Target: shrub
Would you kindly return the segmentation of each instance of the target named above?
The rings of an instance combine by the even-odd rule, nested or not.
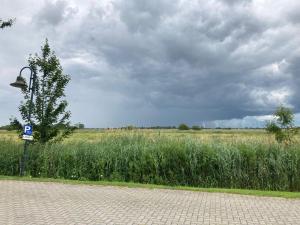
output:
[[[266,124],[266,128],[267,132],[275,134],[275,139],[280,143],[285,143],[286,145],[291,144],[293,140],[293,136],[299,131],[293,127],[294,123],[294,115],[291,109],[281,106],[279,107],[278,107],[274,114],[274,116],[275,120],[271,121],[270,121]]]

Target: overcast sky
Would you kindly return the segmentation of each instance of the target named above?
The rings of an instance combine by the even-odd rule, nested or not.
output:
[[[131,124],[139,126],[176,125],[183,122],[192,125],[202,125],[206,121],[216,121],[209,124],[232,126],[257,126],[281,104],[293,108],[295,113],[300,113],[300,0],[128,0],[92,0],[88,1],[76,0],[41,1],[31,0],[0,0],[0,19],[17,18],[13,27],[0,30],[0,125],[7,124],[9,116],[18,115],[17,108],[22,97],[18,90],[9,86],[15,79],[20,69],[26,65],[29,54],[38,52],[47,37],[50,45],[60,59],[65,72],[71,76],[71,81],[67,89],[67,97],[72,115],[72,123],[81,122],[90,127],[115,127]]]

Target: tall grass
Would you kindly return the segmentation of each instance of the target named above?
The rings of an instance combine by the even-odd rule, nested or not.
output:
[[[137,134],[125,134],[127,135],[107,136],[96,142],[75,141],[55,144],[39,145],[29,145],[30,153],[27,168],[27,173],[35,177],[43,177],[90,180],[106,180],[175,185],[185,185],[203,187],[238,188],[273,190],[292,191],[300,191],[300,146],[296,145],[288,148],[277,144],[264,144],[257,142],[246,143],[240,142],[229,143],[219,142],[202,143],[199,139],[186,137],[182,138],[174,138],[162,135],[154,137],[145,136]],[[18,175],[19,169],[19,162],[22,152],[22,143],[16,143],[9,141],[0,141],[0,175]]]

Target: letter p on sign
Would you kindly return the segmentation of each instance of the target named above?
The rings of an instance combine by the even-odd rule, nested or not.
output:
[[[32,135],[33,130],[32,132],[32,126],[30,125],[25,125],[24,128],[24,135]]]

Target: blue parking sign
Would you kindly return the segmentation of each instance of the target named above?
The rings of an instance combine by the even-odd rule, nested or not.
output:
[[[24,133],[22,134],[27,135],[32,135],[33,132],[32,125],[25,125],[24,128]]]

